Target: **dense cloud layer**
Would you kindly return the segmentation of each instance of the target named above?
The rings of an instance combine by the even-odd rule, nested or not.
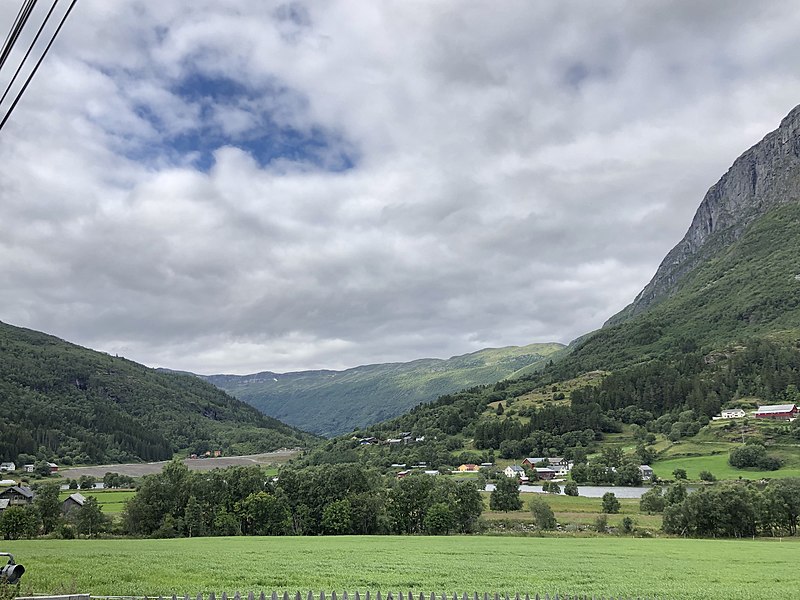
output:
[[[207,373],[326,368],[465,353],[482,347],[569,340],[595,328],[630,301],[651,277],[661,258],[682,236],[705,191],[741,152],[764,136],[800,99],[800,10],[795,2],[570,2],[547,3],[427,2],[302,2],[82,0],[0,140],[0,319],[150,364]],[[9,27],[16,8],[3,5],[0,18]]]

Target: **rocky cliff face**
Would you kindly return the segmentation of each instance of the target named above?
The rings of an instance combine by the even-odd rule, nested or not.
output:
[[[679,286],[682,278],[700,264],[739,238],[748,225],[775,206],[800,201],[800,106],[797,106],[783,119],[779,127],[739,157],[717,183],[708,190],[685,236],[667,255],[660,265],[654,277],[629,306],[609,320],[606,326],[625,321],[672,294]]]

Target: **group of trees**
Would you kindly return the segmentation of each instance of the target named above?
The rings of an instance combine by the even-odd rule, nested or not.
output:
[[[663,512],[663,528],[666,533],[700,537],[749,537],[757,535],[796,535],[800,511],[800,478],[788,478],[771,481],[763,489],[752,482],[730,482],[701,488],[689,494],[684,484],[677,483],[663,490],[657,487],[645,493],[640,500],[640,510],[651,514]]]
[[[413,473],[402,479],[393,479],[388,483],[377,471],[355,464],[282,469],[276,480],[265,476],[258,467],[235,467],[207,472],[191,472],[180,462],[171,462],[159,474],[145,477],[136,496],[129,501],[123,515],[124,531],[129,534],[159,537],[214,535],[286,535],[415,533],[444,534],[455,532],[469,533],[476,530],[483,503],[477,487],[472,482],[456,482],[449,478]]]

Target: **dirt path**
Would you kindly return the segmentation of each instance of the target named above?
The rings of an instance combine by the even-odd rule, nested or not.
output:
[[[197,459],[184,459],[183,463],[187,465],[190,470],[197,471],[202,471],[232,466],[275,465],[283,464],[300,453],[300,450],[292,449],[283,449],[274,452],[243,456]],[[102,478],[106,472],[111,472],[136,477],[158,473],[168,461],[147,463],[115,464],[69,468],[60,470],[60,475],[65,478],[77,478],[84,475]]]

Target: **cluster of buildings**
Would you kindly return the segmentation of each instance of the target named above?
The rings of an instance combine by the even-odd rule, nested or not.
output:
[[[0,492],[0,513],[12,506],[23,506],[32,504],[36,494],[28,487],[15,485]],[[86,499],[81,493],[73,493],[62,502],[62,513],[67,514],[73,510],[83,507]]]
[[[17,465],[13,462],[2,462],[0,465],[0,473],[12,473],[17,471]],[[31,463],[23,465],[23,471],[26,473],[33,473],[35,470],[35,465]],[[47,463],[51,474],[57,473],[59,468],[57,464],[50,462]]]
[[[760,406],[753,415],[756,418],[788,421],[792,421],[797,418],[800,410],[796,404],[782,404],[778,405],[766,405]],[[714,420],[744,418],[747,414],[744,409],[739,408],[723,409],[718,417],[714,417]]]
[[[367,437],[354,437],[353,439],[359,442],[360,445],[380,445],[382,444],[395,445],[420,443],[425,441],[425,436],[413,436],[411,432],[400,432],[396,437],[383,440],[373,436]]]
[[[522,466],[516,465],[510,465],[503,471],[507,478],[515,477],[519,479],[522,484],[530,480],[526,473],[526,468],[530,471],[535,472],[537,479],[546,481],[555,479],[557,477],[563,477],[567,476],[572,468],[573,463],[561,457],[529,457],[522,460]]]

